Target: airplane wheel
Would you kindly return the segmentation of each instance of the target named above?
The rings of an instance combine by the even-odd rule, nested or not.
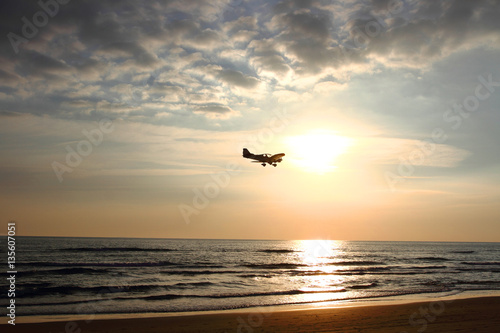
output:
[[[273,164],[274,167],[278,166],[276,165],[278,164]]]
[[[261,165],[264,167],[267,165],[264,163]]]

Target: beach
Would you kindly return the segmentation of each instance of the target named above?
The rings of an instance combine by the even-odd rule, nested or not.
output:
[[[22,317],[15,326],[3,324],[0,327],[2,332],[110,332],[130,333],[143,332],[234,332],[240,333],[257,332],[391,332],[405,333],[416,332],[497,332],[500,325],[500,297],[480,297],[460,299],[433,299],[424,302],[378,305],[343,306],[322,308],[293,310],[293,307],[275,311],[263,308],[238,312],[230,312],[221,311],[217,313],[189,315],[180,315],[157,317],[147,317],[126,319],[122,318],[116,319],[111,318],[103,319],[84,317],[79,320],[64,320],[55,322],[23,323]]]

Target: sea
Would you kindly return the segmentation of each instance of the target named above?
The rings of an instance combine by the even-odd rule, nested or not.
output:
[[[296,241],[260,240],[157,239],[77,238],[16,237],[16,312],[17,316],[50,315],[152,313],[168,313],[249,308],[258,306],[312,304],[331,302],[354,302],[398,296],[428,294],[453,295],[469,291],[500,291],[500,243],[396,242],[310,240]],[[1,303],[5,305],[8,301],[5,269],[2,275]],[[6,263],[6,246],[2,246],[0,252]]]

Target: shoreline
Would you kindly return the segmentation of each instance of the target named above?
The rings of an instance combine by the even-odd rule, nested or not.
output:
[[[330,325],[340,325],[340,332],[350,332],[349,323],[367,322],[365,329],[369,328],[376,332],[387,332],[387,322],[398,323],[399,331],[393,332],[417,332],[417,326],[432,326],[438,323],[438,319],[447,325],[462,325],[459,323],[466,320],[469,324],[475,322],[473,314],[477,312],[482,315],[482,325],[486,330],[476,332],[495,332],[500,325],[500,317],[495,319],[500,311],[500,291],[477,291],[440,296],[425,294],[418,297],[397,297],[349,302],[331,302],[319,304],[272,306],[227,310],[169,313],[116,314],[90,315],[67,315],[20,317],[16,318],[16,326],[10,325],[3,318],[0,325],[4,332],[30,332],[37,330],[60,332],[82,332],[88,331],[99,332],[125,332],[129,331],[160,332],[162,327],[169,326],[169,332],[196,332],[200,331],[221,332],[257,332],[261,330],[286,331],[290,322],[299,330],[296,332],[314,332]],[[332,316],[341,320],[330,323]],[[454,320],[443,320],[453,316]]]

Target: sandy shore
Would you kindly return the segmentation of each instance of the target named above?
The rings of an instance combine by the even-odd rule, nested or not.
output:
[[[480,297],[454,300],[435,300],[424,302],[404,304],[309,309],[305,310],[281,310],[261,308],[260,311],[234,312],[222,312],[215,314],[207,314],[125,319],[96,319],[86,322],[85,320],[19,324],[15,325],[0,325],[0,332],[49,332],[56,333],[110,332],[130,333],[145,332],[236,332],[240,333],[263,332],[379,332],[387,333],[394,332],[402,333],[419,332],[500,332],[500,297]]]

